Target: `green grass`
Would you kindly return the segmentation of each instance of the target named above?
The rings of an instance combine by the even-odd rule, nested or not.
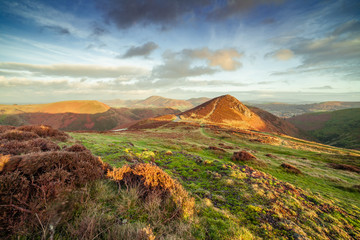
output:
[[[71,133],[72,137],[83,144],[95,154],[113,166],[117,167],[138,162],[154,162],[182,184],[196,199],[198,211],[197,219],[192,225],[192,235],[199,239],[236,239],[247,236],[245,239],[292,239],[299,235],[306,235],[316,239],[322,239],[326,236],[336,238],[346,238],[346,234],[358,234],[360,229],[360,220],[351,216],[358,216],[360,204],[360,193],[353,190],[353,185],[358,184],[360,180],[359,174],[344,171],[330,168],[328,163],[342,163],[359,165],[359,157],[333,153],[347,151],[330,148],[322,152],[304,148],[294,149],[285,144],[277,146],[251,142],[244,138],[224,132],[219,133],[203,128],[197,128],[187,129],[179,127],[172,129],[164,127],[158,129],[139,132],[125,132],[110,134],[84,133]],[[245,150],[252,152],[259,159],[255,162],[241,163],[236,163],[230,160],[233,151]],[[284,162],[290,163],[301,170],[302,174],[298,175],[286,172],[279,165]],[[219,142],[235,148],[224,153],[208,150],[207,146],[219,146]],[[324,206],[345,209],[345,213],[337,214],[338,210],[331,210],[327,213],[320,209]],[[252,170],[245,164],[266,174],[258,178],[252,176]],[[346,233],[339,226],[345,222],[353,226],[353,230],[346,229]],[[288,189],[287,182],[299,188],[299,190]],[[274,154],[276,158],[266,157],[268,153]],[[304,144],[293,139],[293,144]],[[322,229],[328,229],[326,235]],[[172,154],[165,154],[170,150]],[[311,148],[318,147],[314,144]],[[324,227],[319,227],[320,222]],[[287,142],[291,140],[284,138]]]
[[[347,148],[354,149],[360,149],[360,108],[355,108],[353,109],[348,109],[335,111],[331,112],[327,112],[313,113],[302,115],[302,117],[306,115],[310,117],[315,116],[319,116],[319,121],[312,118],[312,122],[300,121],[296,120],[296,116],[293,123],[300,128],[306,128],[314,124],[317,124],[317,121],[321,122],[324,120],[320,120],[323,115],[330,115],[330,119],[322,123],[320,128],[312,130],[308,130],[307,133],[322,143],[329,144],[334,146]]]

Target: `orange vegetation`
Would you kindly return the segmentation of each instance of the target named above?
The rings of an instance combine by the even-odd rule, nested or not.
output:
[[[151,192],[157,192],[161,194],[163,198],[171,198],[175,204],[180,214],[185,218],[190,218],[194,213],[194,208],[195,202],[194,198],[190,197],[189,195],[178,182],[174,180],[166,173],[158,167],[151,164],[146,163],[144,164],[126,165],[121,168],[114,169],[113,171],[108,172],[107,176],[124,184],[127,186],[130,185],[136,185],[141,184],[145,194],[149,194]]]
[[[265,124],[260,117],[252,112],[244,105],[235,98],[229,95],[225,95],[211,100],[195,108],[185,112],[179,116],[184,120],[199,121],[197,122],[225,125],[247,129],[260,130],[267,129]]]
[[[55,209],[49,209],[50,202],[57,201],[65,201],[62,196],[76,187],[80,187],[90,181],[101,178],[104,176],[109,167],[98,158],[94,156],[85,147],[76,145],[63,150],[52,140],[57,138],[66,139],[68,136],[64,133],[46,126],[24,126],[16,129],[4,127],[1,127],[0,132],[5,131],[0,134],[0,152],[7,154],[5,155],[0,154],[0,210],[0,238],[14,232],[21,233],[22,229],[34,226],[39,222],[46,223],[53,221],[53,217],[61,217],[61,207],[66,207],[67,202],[62,202],[54,213],[49,213]]]
[[[29,113],[33,113],[37,112],[42,113],[71,113],[88,114],[92,114],[105,112],[111,108],[103,103],[93,100],[77,100],[75,101],[65,101],[46,104],[21,105],[0,105],[0,112],[4,114],[12,114]]]

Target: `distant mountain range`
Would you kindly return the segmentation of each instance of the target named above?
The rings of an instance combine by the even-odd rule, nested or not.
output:
[[[54,128],[65,130],[89,130],[104,131],[114,129],[127,127],[142,119],[168,114],[176,114],[181,112],[179,110],[170,108],[116,108],[118,109],[112,108],[105,104],[97,101],[67,101],[63,102],[59,102],[46,104],[30,105],[0,105],[0,124],[5,125],[11,125],[16,126],[33,124],[37,125],[41,124],[50,126]]]
[[[332,111],[351,108],[360,108],[360,102],[349,102],[331,101],[326,102],[317,103],[309,104],[302,104],[272,103],[266,103],[262,104],[249,102],[244,104],[247,106],[251,106],[265,110],[279,117],[287,118],[306,113],[317,112]],[[117,108],[121,107],[132,108],[147,108],[149,107],[154,108],[165,107],[178,109],[181,111],[186,111],[198,106],[212,99],[211,98],[203,97],[196,98],[192,98],[187,100],[181,100],[166,98],[159,96],[152,96],[142,100],[123,100],[119,99],[103,101],[103,102],[111,107]]]
[[[126,128],[147,128],[171,122],[194,123],[201,125],[212,125],[265,132],[270,132],[303,138],[310,138],[326,144],[343,147],[360,149],[360,109],[352,109],[330,112],[323,112],[334,109],[360,106],[360,102],[327,102],[315,104],[298,105],[282,104],[278,103],[257,105],[276,113],[281,116],[294,115],[304,112],[311,112],[284,120],[269,112],[259,108],[245,105],[235,98],[229,95],[225,95],[213,99],[203,98],[196,98],[185,100],[178,100],[154,96],[141,100],[112,100],[112,106],[128,106],[115,108],[98,101],[68,101],[44,104],[24,105],[0,105],[0,124],[18,126],[32,124],[37,125],[41,124],[64,130],[74,131],[83,130],[105,131]],[[187,109],[183,113],[178,109]]]
[[[309,104],[295,104],[277,103],[255,104],[250,103],[248,104],[265,110],[277,116],[286,118],[307,113],[332,111],[353,108],[360,108],[360,102],[347,102],[331,101],[326,102],[317,103]]]
[[[162,107],[178,109],[182,111],[190,109],[199,105],[211,99],[209,98],[203,97],[197,98],[193,98],[186,100],[181,100],[166,98],[159,96],[152,96],[143,100],[123,100],[119,99],[104,101],[103,102],[111,107],[117,108],[121,107],[132,108],[145,108],[143,107],[150,108],[148,107],[157,108]]]

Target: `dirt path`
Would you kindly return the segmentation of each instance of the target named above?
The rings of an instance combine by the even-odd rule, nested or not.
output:
[[[217,106],[219,99],[216,99],[216,101],[214,105],[212,110],[210,110],[212,111],[208,113],[204,118],[205,119],[209,118],[213,113],[215,110]]]

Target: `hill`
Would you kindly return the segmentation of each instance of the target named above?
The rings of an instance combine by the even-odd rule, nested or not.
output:
[[[306,132],[320,142],[323,143],[339,147],[358,149],[360,149],[360,108],[356,108],[354,109],[347,109],[329,112],[315,113],[310,113],[297,116],[288,119],[288,121]]]
[[[20,127],[0,126],[0,153],[0,165],[1,199],[0,234],[1,239],[37,239],[40,235],[45,239],[201,239],[217,240],[248,239],[360,239],[360,189],[360,151],[342,149],[281,135],[206,125],[202,126],[185,122],[170,122],[158,128],[140,129],[128,131],[99,133],[63,133],[45,126],[26,126]],[[169,115],[162,120],[174,119]]]
[[[178,100],[166,98],[158,96],[152,96],[144,100],[140,101],[136,103],[136,106],[149,107],[168,107],[180,109],[185,109],[192,108],[193,106],[191,103],[185,100]]]
[[[225,95],[213,99],[197,107],[187,111],[179,115],[179,118],[184,121],[196,122],[202,124],[210,124],[252,130],[270,132],[276,132],[294,136],[299,136],[300,132],[291,124],[263,110],[254,107],[250,108],[247,107],[231,95]]]
[[[251,105],[265,110],[279,117],[286,117],[286,118],[307,113],[318,112],[332,111],[344,109],[355,108],[360,108],[360,102],[349,102],[331,101],[326,102],[317,103],[309,104],[295,104],[277,103],[255,104],[249,104]]]
[[[62,113],[69,113],[88,114],[92,114],[101,113],[105,112],[111,108],[105,104],[98,101],[88,100],[75,100],[73,101],[66,101],[44,104],[20,105],[0,105],[0,114],[9,114],[32,113],[55,113],[53,114]]]
[[[135,109],[122,108],[116,109],[110,108],[106,111],[97,113],[101,108],[105,108],[106,104],[92,104],[80,102],[77,106],[73,101],[69,102],[63,102],[51,104],[45,104],[37,107],[36,111],[35,108],[30,109],[21,109],[28,111],[19,113],[19,108],[12,108],[16,106],[6,106],[2,108],[6,110],[7,114],[0,114],[0,124],[18,126],[31,124],[40,125],[47,125],[57,129],[68,130],[68,131],[89,130],[104,131],[121,128],[124,128],[135,123],[140,120],[162,115],[179,113],[179,110],[168,108],[133,108]],[[76,106],[77,112],[95,112],[93,113],[81,113],[67,112],[70,110],[74,110]],[[8,112],[18,112],[11,114]],[[94,105],[94,109],[90,108]],[[42,113],[39,109],[44,111]],[[66,104],[70,104],[67,107]]]
[[[159,96],[152,96],[148,98],[141,100],[123,100],[119,99],[103,101],[105,103],[112,107],[117,108],[121,107],[134,108],[159,108],[163,107],[172,108],[178,109],[183,111],[186,110],[190,109],[199,105],[211,99],[207,98],[194,98],[187,100],[181,100],[166,98]]]
[[[197,98],[193,98],[186,100],[189,102],[193,105],[193,107],[199,106],[200,105],[212,99],[210,98],[204,97],[201,97]]]

